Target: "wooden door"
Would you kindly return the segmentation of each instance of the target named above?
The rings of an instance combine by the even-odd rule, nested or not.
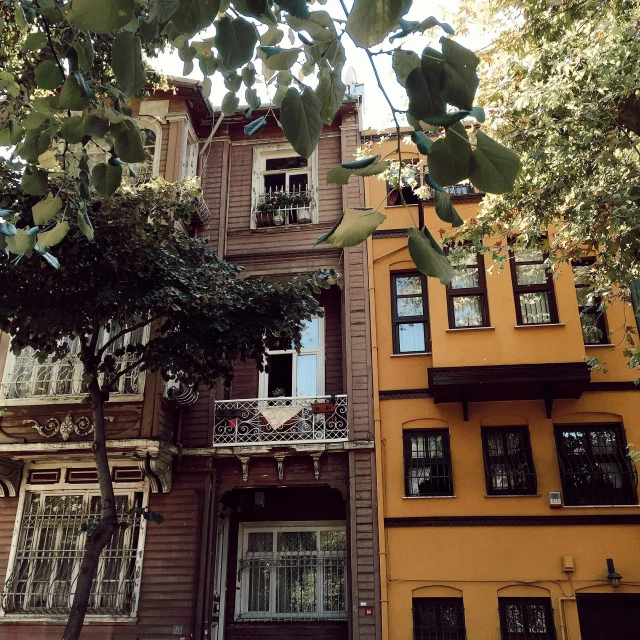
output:
[[[582,640],[637,640],[640,636],[640,594],[586,594],[577,596],[578,613]]]

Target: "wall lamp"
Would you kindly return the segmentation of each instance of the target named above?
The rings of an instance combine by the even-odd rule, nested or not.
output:
[[[615,589],[619,588],[621,583],[622,577],[615,569],[614,562],[612,558],[606,558],[608,572],[607,579],[611,581],[611,586]]]

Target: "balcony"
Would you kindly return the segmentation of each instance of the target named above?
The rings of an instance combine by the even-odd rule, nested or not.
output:
[[[252,227],[258,229],[273,227],[279,227],[295,225],[309,224],[314,222],[314,203],[311,191],[269,191],[258,196],[253,209],[252,218]]]
[[[320,397],[285,397],[215,401],[213,447],[224,447],[281,444],[293,445],[307,443],[345,442],[348,438],[347,395],[333,395]]]

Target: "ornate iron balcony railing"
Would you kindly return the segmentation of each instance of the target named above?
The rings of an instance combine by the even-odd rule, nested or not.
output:
[[[215,408],[213,446],[245,446],[255,444],[292,444],[308,442],[336,442],[348,440],[347,395],[333,395],[318,397],[286,397],[216,401]]]
[[[256,228],[308,224],[314,222],[314,199],[311,191],[271,191],[266,193],[259,194],[253,208],[253,223]]]

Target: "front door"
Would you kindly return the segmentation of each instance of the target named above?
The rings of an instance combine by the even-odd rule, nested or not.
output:
[[[577,596],[578,613],[582,640],[635,640],[640,637],[640,594],[586,594]]]

